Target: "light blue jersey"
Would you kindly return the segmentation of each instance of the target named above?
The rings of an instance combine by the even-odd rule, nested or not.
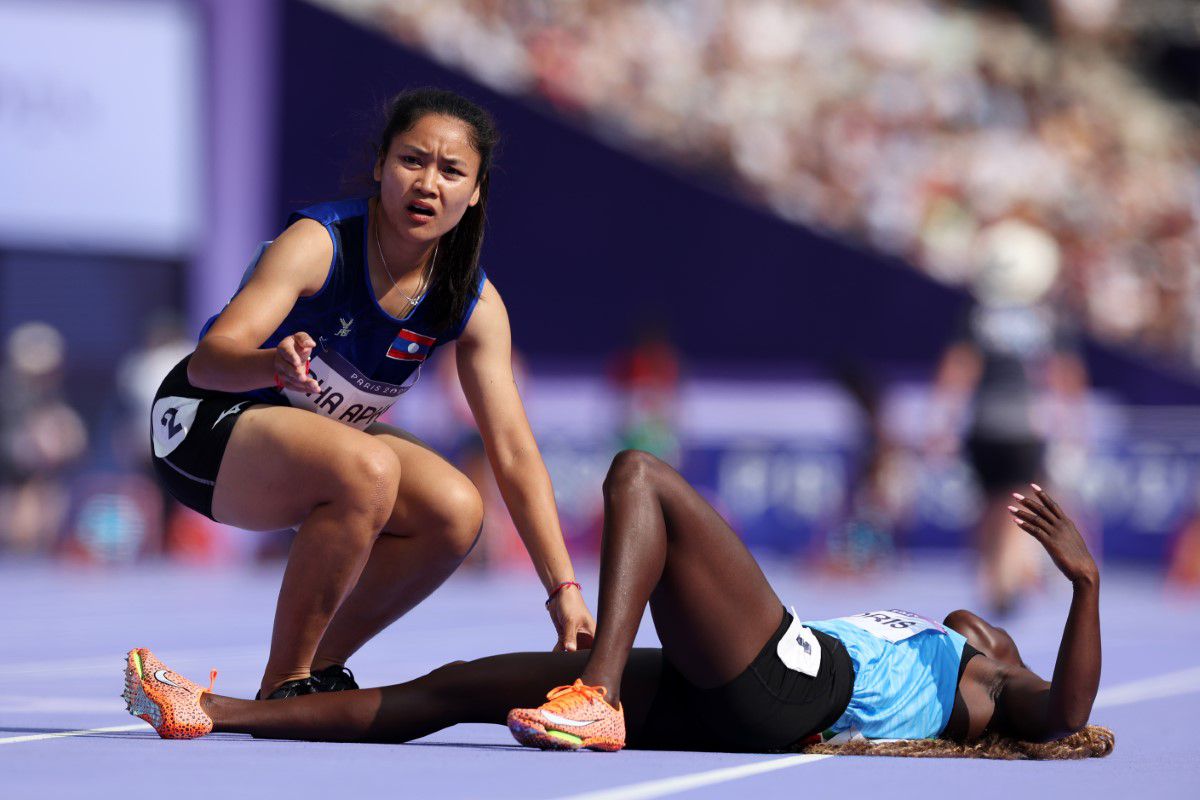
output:
[[[853,728],[867,738],[921,739],[937,737],[949,722],[957,686],[959,666],[967,639],[958,633],[912,612],[890,609],[841,618],[803,623],[809,627],[838,638],[846,648],[854,664],[856,672],[851,700],[845,712],[830,729],[837,733]]]

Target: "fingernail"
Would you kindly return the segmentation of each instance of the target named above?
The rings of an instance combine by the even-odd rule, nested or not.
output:
[[[1042,489],[1039,485],[1031,483],[1032,488],[1036,491],[1042,491]]]
[[[1026,498],[1022,495],[1014,492],[1012,496],[1019,500],[1023,500]]]
[[[1016,507],[1012,506],[1008,506],[1008,510],[1011,512],[1015,513],[1019,510]]]

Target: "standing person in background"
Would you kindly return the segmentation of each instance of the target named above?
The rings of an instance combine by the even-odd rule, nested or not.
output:
[[[439,362],[435,377],[440,393],[439,402],[446,408],[453,433],[445,446],[447,455],[455,466],[468,477],[479,492],[483,503],[484,517],[479,543],[465,564],[470,568],[488,569],[499,566],[514,567],[526,562],[519,536],[504,505],[504,500],[486,453],[486,449],[454,364],[449,361]],[[511,356],[514,379],[528,400],[530,384],[524,360],[514,347]],[[447,346],[453,353],[456,347],[453,343]]]
[[[980,259],[974,290],[976,301],[970,310],[961,336],[944,354],[935,379],[933,429],[935,448],[944,453],[952,451],[959,431],[965,429],[964,448],[986,498],[976,531],[981,583],[987,600],[996,614],[1007,614],[1024,590],[1039,580],[1041,554],[1011,522],[1006,507],[1027,476],[1042,476],[1047,426],[1037,415],[1038,398],[1048,391],[1073,408],[1083,401],[1086,390],[1086,372],[1046,295],[1058,277],[1060,257],[1056,241],[1040,227],[1015,218],[995,223],[983,231],[976,245]]]
[[[677,467],[682,456],[678,430],[678,409],[681,381],[680,356],[667,331],[659,325],[644,325],[638,329],[632,346],[616,355],[609,371],[611,383],[620,397],[622,411],[618,439],[618,449],[637,449],[646,451]]]
[[[66,473],[86,452],[89,434],[82,418],[67,402],[64,384],[66,343],[60,331],[44,322],[29,322],[16,327],[7,338],[0,362],[0,379],[6,390],[0,394],[0,548],[26,553],[50,551],[57,543],[70,503]]]
[[[394,99],[376,151],[374,196],[320,204],[291,215],[287,229],[257,258],[228,306],[206,324],[196,351],[178,364],[159,389],[151,415],[156,469],[173,496],[218,522],[253,530],[297,529],[279,595],[269,656],[258,696],[276,698],[357,687],[345,663],[360,647],[439,587],[470,552],[481,528],[482,505],[478,491],[464,475],[411,435],[377,420],[420,375],[422,363],[439,347],[457,339],[458,372],[501,490],[549,596],[546,605],[558,633],[558,649],[587,647],[594,629],[563,541],[550,482],[512,377],[509,319],[500,296],[479,265],[493,149],[499,136],[487,111],[453,92],[427,89],[403,92]]]

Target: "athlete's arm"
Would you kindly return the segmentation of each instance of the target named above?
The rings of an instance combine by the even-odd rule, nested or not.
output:
[[[1009,676],[997,702],[996,713],[1003,728],[1022,739],[1041,741],[1058,738],[1081,730],[1087,723],[1097,693],[1101,669],[1101,648],[1099,610],[1099,576],[1097,567],[1083,539],[1072,522],[1043,490],[1037,489],[1034,496],[1020,499],[1012,512],[1017,524],[1041,543],[1061,572],[1072,582],[1073,596],[1052,679],[1049,684],[1028,670],[1016,668]]]
[[[260,349],[260,345],[277,329],[300,297],[315,294],[322,287],[329,272],[333,254],[333,245],[328,233],[319,222],[303,218],[285,230],[265,252],[250,279],[231,301],[199,343],[188,367],[189,382],[200,388],[231,392],[247,391],[273,385],[277,373],[290,387],[307,391],[319,391],[319,385],[306,375],[304,364],[315,343],[307,333],[299,332],[283,340],[277,348]]]
[[[549,590],[561,582],[574,580],[574,570],[563,540],[550,480],[526,416],[513,376],[511,357],[511,339],[508,314],[498,293],[489,280],[457,345],[457,363],[461,384],[478,426],[501,493],[544,586]],[[575,650],[578,633],[586,633],[589,641],[595,625],[579,592],[570,586],[559,593],[550,607],[560,636],[559,647]]]

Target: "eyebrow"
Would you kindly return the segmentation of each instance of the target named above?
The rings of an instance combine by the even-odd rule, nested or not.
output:
[[[430,155],[430,151],[418,146],[410,144],[403,144],[402,146],[420,155],[425,156]],[[453,165],[460,165],[464,163],[460,160],[451,156],[443,156],[442,160]]]

